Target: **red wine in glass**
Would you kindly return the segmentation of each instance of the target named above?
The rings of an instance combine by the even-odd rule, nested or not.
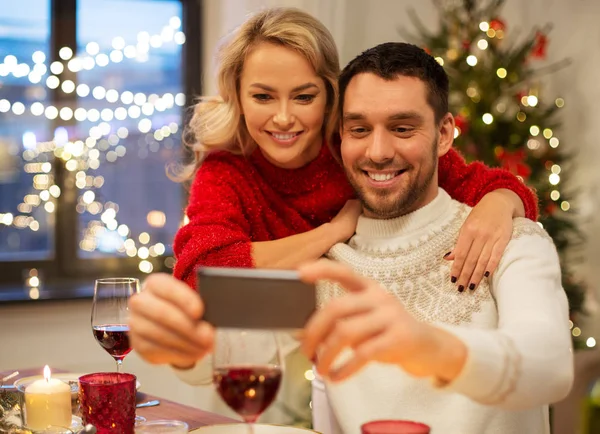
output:
[[[274,333],[266,331],[237,329],[221,329],[216,332],[213,356],[213,382],[219,394],[226,404],[248,423],[249,431],[253,432],[253,424],[275,399],[282,380],[282,370],[281,357],[277,340]]]
[[[129,328],[127,324],[111,324],[105,325],[93,326],[94,336],[99,343],[114,359],[123,359],[131,350],[128,336]]]
[[[279,366],[247,365],[217,367],[214,371],[214,382],[220,395],[227,405],[231,408],[247,422],[254,423],[257,419],[270,405],[276,397],[281,381],[282,373]]]
[[[117,364],[117,372],[119,372],[124,358],[131,350],[128,335],[128,323],[129,317],[128,302],[130,297],[139,292],[139,280],[135,278],[107,278],[105,279],[96,279],[95,284],[91,320],[91,324],[94,336],[98,342],[115,360]]]

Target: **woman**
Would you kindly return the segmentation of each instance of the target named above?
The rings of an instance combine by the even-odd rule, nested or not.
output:
[[[337,146],[332,137],[338,128],[338,55],[332,36],[318,20],[298,10],[282,8],[265,10],[246,21],[219,52],[219,98],[197,103],[189,128],[194,137],[195,161],[180,178],[193,180],[187,213],[189,221],[176,235],[174,247],[177,259],[174,275],[188,284],[182,284],[169,276],[156,274],[145,281],[145,290],[131,301],[130,337],[133,348],[147,361],[179,367],[178,375],[187,382],[198,385],[210,379],[210,369],[204,362],[189,370],[211,350],[214,330],[201,321],[202,305],[197,294],[186,286],[195,287],[195,269],[198,265],[279,268],[291,268],[324,255],[336,242],[344,242],[353,235],[360,209],[337,156]],[[536,219],[536,197],[517,178],[500,169],[490,169],[479,163],[466,164],[456,152],[452,151],[439,161],[439,183],[456,199],[475,206],[464,226],[455,249],[446,259],[454,261],[451,278],[458,287],[475,287],[486,272],[493,272],[510,237],[514,215]]]
[[[294,9],[276,8],[259,13],[243,24],[229,42],[221,48],[218,78],[220,99],[197,103],[189,128],[196,139],[193,148],[196,158],[182,179],[194,176],[187,212],[190,222],[177,233],[174,246],[177,259],[174,275],[195,287],[194,269],[199,265],[275,268],[293,268],[304,262],[319,258],[337,242],[343,242],[353,235],[360,208],[355,201],[347,202],[355,196],[336,157],[332,137],[338,126],[337,78],[339,73],[337,50],[331,35],[319,21],[305,13]],[[460,236],[454,254],[449,254],[446,259],[455,260],[450,278],[460,288],[475,288],[485,273],[493,272],[510,236],[513,216],[536,218],[536,198],[526,186],[508,172],[489,168],[479,163],[466,164],[455,150],[440,159],[439,184],[455,199],[475,207]],[[479,235],[475,242],[474,227]]]

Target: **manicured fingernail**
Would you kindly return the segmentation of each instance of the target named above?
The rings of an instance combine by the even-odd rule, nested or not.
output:
[[[469,289],[471,290],[474,290],[476,286],[474,283],[472,283],[469,285]]]
[[[489,277],[490,273],[489,271],[486,271],[484,274],[485,277]]]
[[[445,258],[449,256],[451,253],[452,252],[447,252],[443,257]]]
[[[455,283],[457,282],[457,278],[455,276],[451,276],[451,283]]]
[[[461,292],[465,291],[464,290],[464,286],[463,285],[459,285],[458,287],[458,291]]]

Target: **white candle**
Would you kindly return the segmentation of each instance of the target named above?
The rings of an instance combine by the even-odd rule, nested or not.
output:
[[[25,388],[25,410],[27,427],[34,430],[40,430],[44,429],[50,425],[55,426],[70,427],[72,422],[71,395],[71,389],[69,385],[59,380],[50,377],[50,370],[48,366],[44,367],[44,379],[37,380]]]

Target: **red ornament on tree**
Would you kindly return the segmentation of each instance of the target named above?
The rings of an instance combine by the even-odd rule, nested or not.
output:
[[[517,176],[519,176],[525,180],[529,177],[531,173],[531,169],[525,162],[527,156],[524,150],[520,149],[513,152],[509,152],[503,149],[500,149],[497,154],[498,161],[501,163],[501,167],[508,170]]]
[[[558,207],[555,202],[551,201],[545,206],[544,211],[546,215],[553,215],[556,211],[558,208]]]
[[[539,59],[543,59],[546,57],[546,53],[548,41],[548,37],[543,33],[537,30],[535,37],[535,41],[530,53],[531,58]]]
[[[464,116],[460,114],[459,114],[455,116],[455,124],[458,129],[459,129],[461,134],[464,134],[468,132],[469,128],[469,124],[468,119]]]
[[[506,25],[505,22],[498,18],[493,18],[489,23],[489,27],[494,30],[496,31],[500,30],[504,31],[506,29]]]

